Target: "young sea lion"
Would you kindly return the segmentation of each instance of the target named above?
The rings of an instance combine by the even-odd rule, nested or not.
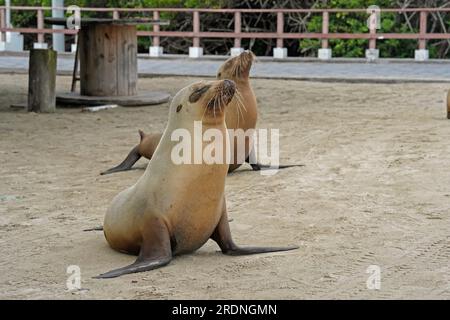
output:
[[[237,91],[236,96],[227,108],[226,115],[226,123],[228,129],[242,129],[245,131],[256,128],[258,113],[257,99],[250,83],[250,73],[255,57],[251,51],[245,51],[240,55],[226,61],[220,68],[217,75],[217,80],[231,80],[236,83]],[[101,174],[103,175],[131,170],[134,164],[142,157],[151,159],[163,134],[156,134],[146,135],[143,131],[139,131],[141,139],[139,145],[135,147],[121,164]],[[251,139],[246,138],[245,144],[245,155],[238,155],[237,139],[235,139],[234,148],[235,152],[234,155],[235,159],[230,166],[229,172],[232,172],[239,168],[245,161],[238,160],[243,159],[250,163],[249,155],[252,150],[252,143]],[[252,164],[253,170],[259,170],[262,168],[256,164]]]
[[[173,151],[178,143],[171,140],[175,130],[187,130],[194,139],[202,139],[200,152],[208,149],[209,143],[204,141],[204,134],[208,129],[221,134],[220,146],[224,147],[229,139],[225,121],[225,110],[235,96],[236,86],[234,82],[228,80],[218,81],[197,83],[180,91],[172,101],[168,125],[145,173],[134,186],[119,194],[113,201],[105,217],[104,229],[105,237],[112,248],[120,252],[138,255],[137,261],[131,265],[99,276],[98,278],[113,278],[128,274],[153,270],[169,264],[174,256],[193,252],[199,249],[210,239],[216,241],[225,255],[245,255],[293,250],[299,247],[275,248],[240,248],[232,241],[227,214],[225,195],[225,180],[228,170],[227,161],[209,164],[204,159],[198,164],[174,164]],[[196,130],[195,122],[201,122],[202,130],[199,134]]]

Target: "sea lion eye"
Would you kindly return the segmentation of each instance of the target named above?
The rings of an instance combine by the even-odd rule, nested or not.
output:
[[[177,113],[178,113],[182,110],[183,106],[184,105],[179,105],[177,108]]]
[[[222,74],[223,73],[219,73],[218,76],[218,78],[221,78]]]
[[[194,91],[191,95],[189,99],[190,104],[191,103],[195,103],[200,100],[200,99],[203,95],[205,93],[209,90],[211,86],[205,86],[201,88]]]

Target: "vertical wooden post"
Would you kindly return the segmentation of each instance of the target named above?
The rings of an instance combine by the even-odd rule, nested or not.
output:
[[[374,50],[376,49],[377,40],[376,39],[377,30],[376,27],[376,22],[373,22],[377,20],[376,13],[372,13],[371,18],[370,29],[370,33],[371,37],[369,41],[369,49]]]
[[[450,90],[448,91],[447,100],[447,118],[450,119]]]
[[[120,15],[119,11],[115,10],[113,12],[113,18],[114,20],[118,20],[120,19]]]
[[[37,28],[40,30],[44,29],[44,13],[42,9],[38,9],[37,14]],[[44,43],[45,41],[44,34],[42,33],[38,33],[38,43]]]
[[[74,63],[74,67],[72,75],[72,79],[71,92],[75,92],[76,90],[76,84],[79,79],[78,77],[79,61],[79,55],[80,47],[79,38],[77,34],[75,39],[76,43],[76,47]]]
[[[427,33],[427,12],[421,11],[420,14],[420,28],[419,45],[419,49],[424,50],[426,50],[427,41],[426,41],[425,37]]]
[[[241,41],[242,43],[240,36],[236,36],[242,32],[242,23],[241,12],[235,12],[235,28],[234,33],[235,31],[234,47],[237,48],[241,48]]]
[[[277,15],[277,37],[278,35],[277,42],[277,48],[283,48],[284,46],[284,41],[283,37],[284,29],[284,13],[282,12],[278,12]]]
[[[200,14],[198,11],[194,11],[193,16],[193,30],[194,34],[193,43],[193,47],[200,47],[200,39],[198,36],[198,35],[200,32]]]
[[[160,45],[160,37],[158,36],[154,36],[153,39],[152,45],[156,47],[159,47]],[[158,11],[154,11],[153,14],[153,18],[155,21],[159,21],[160,19],[160,12]],[[153,31],[157,33],[161,32],[160,31],[160,26],[159,24],[155,24],[153,27]]]
[[[49,49],[32,49],[30,52],[29,67],[29,81],[28,104],[28,112],[35,112],[52,113],[56,111],[56,96],[55,92],[56,80],[57,56],[57,52]]]
[[[0,10],[0,28],[6,28],[6,9],[2,8]],[[0,42],[6,41],[6,33],[0,31]]]
[[[323,14],[322,31],[323,35],[328,35],[329,31],[329,13],[325,11]],[[328,49],[329,45],[329,41],[327,38],[323,38],[322,41],[322,49]]]

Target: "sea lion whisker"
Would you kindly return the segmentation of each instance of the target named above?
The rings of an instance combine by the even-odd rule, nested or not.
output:
[[[238,90],[236,90],[236,95],[235,95],[237,99],[238,100],[240,105],[244,110],[247,114],[247,109],[244,103],[243,104],[243,100],[244,100],[240,91]]]
[[[238,113],[238,117],[241,116],[243,117],[241,118],[245,121],[244,115],[242,109],[245,108],[241,98],[239,90],[236,90],[235,96],[234,97],[236,102]]]
[[[217,98],[217,96],[218,98],[217,93],[214,98],[213,111],[214,115],[214,119],[216,119],[216,110]]]
[[[211,96],[211,97],[207,103],[206,105],[206,109],[205,107],[204,110],[202,117],[202,123],[204,119],[204,117],[205,115],[212,102],[213,102],[214,96]]]

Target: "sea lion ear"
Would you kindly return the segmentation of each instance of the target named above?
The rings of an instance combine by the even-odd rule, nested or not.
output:
[[[145,133],[141,130],[139,130],[139,134],[141,139],[141,143],[142,141],[145,137]]]
[[[201,88],[194,91],[189,98],[189,102],[191,103],[195,103],[199,101],[202,96],[209,90],[211,86],[205,86]]]

